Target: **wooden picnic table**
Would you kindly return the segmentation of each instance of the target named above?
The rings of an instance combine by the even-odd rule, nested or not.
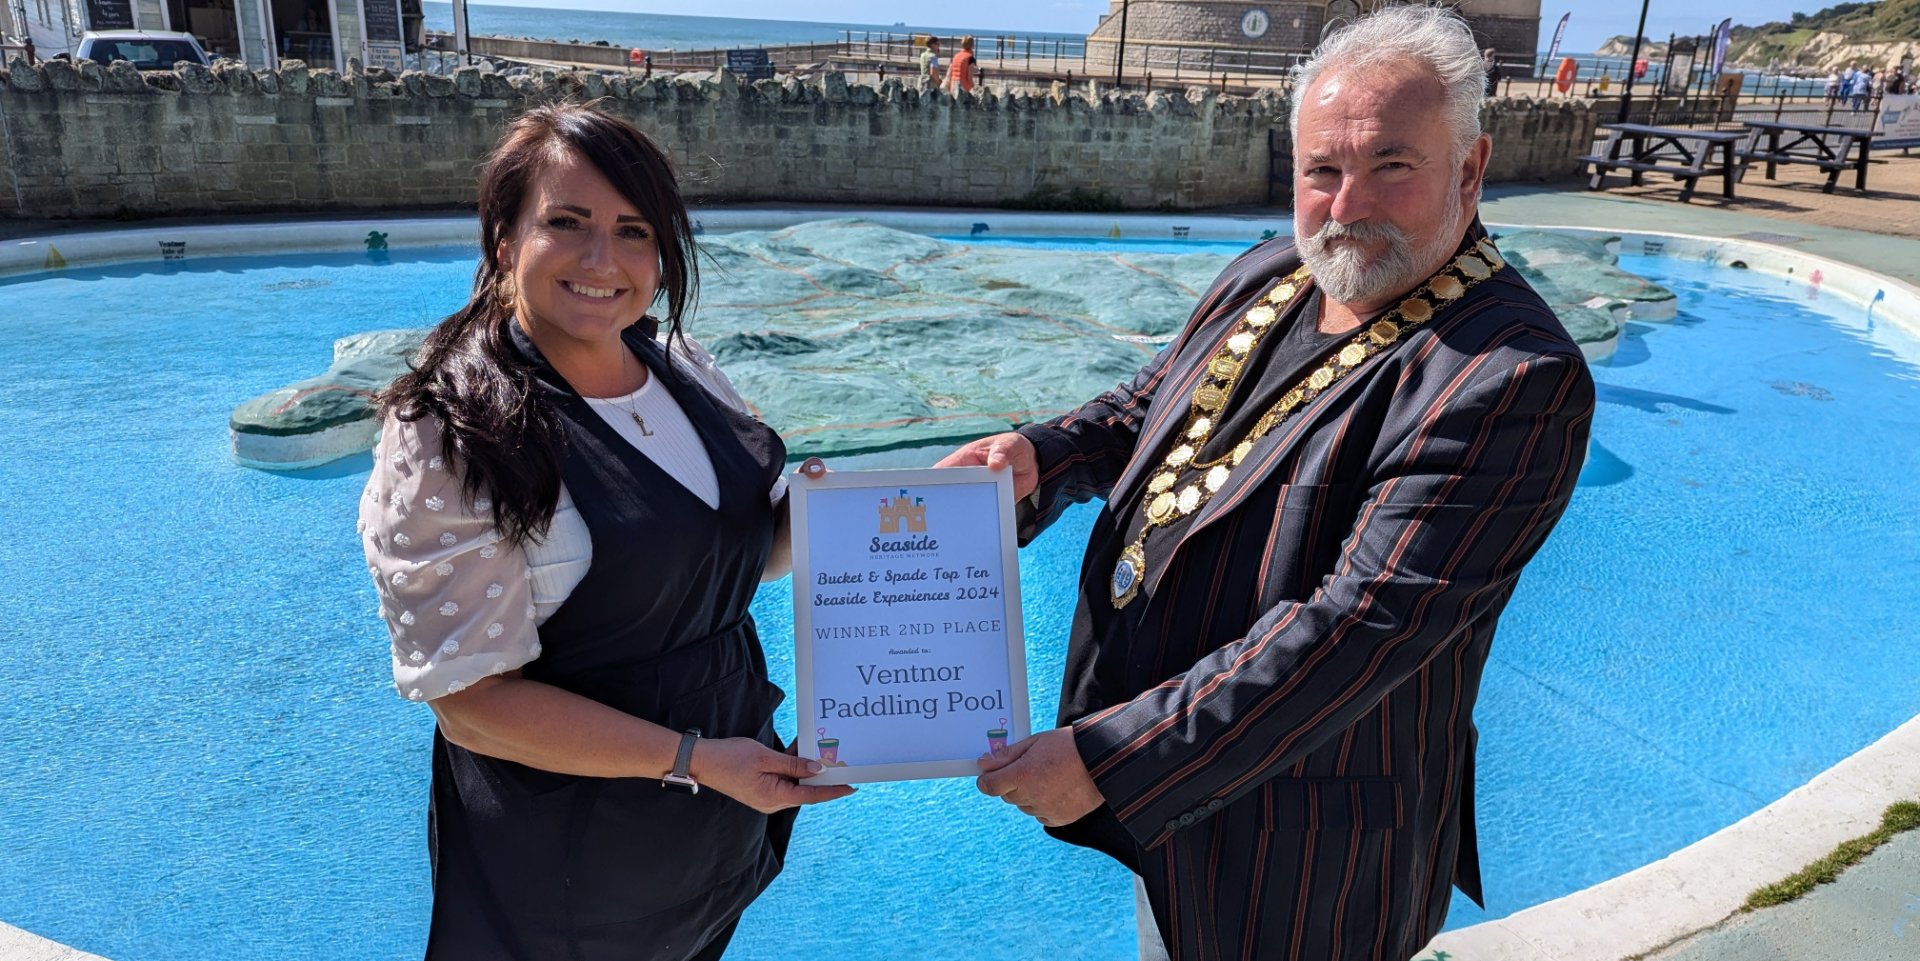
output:
[[[1718,172],[1723,182],[1723,197],[1734,198],[1736,145],[1751,139],[1752,134],[1745,132],[1672,128],[1630,123],[1599,124],[1599,129],[1608,131],[1608,138],[1600,153],[1580,158],[1581,162],[1594,167],[1588,189],[1600,190],[1609,171],[1619,169],[1631,171],[1631,184],[1640,186],[1646,173],[1667,173],[1683,183],[1679,200],[1689,202],[1698,180],[1709,173]],[[1715,152],[1720,156],[1717,168],[1712,163]]]
[[[1782,121],[1744,121],[1744,125],[1756,136],[1742,152],[1742,175],[1747,164],[1764,159],[1767,179],[1775,179],[1777,164],[1811,163],[1828,172],[1823,192],[1831,194],[1842,171],[1851,166],[1856,170],[1856,189],[1865,191],[1872,140],[1880,135],[1877,131]],[[1761,135],[1766,139],[1763,149],[1758,142]],[[1849,160],[1848,153],[1857,153],[1857,158]]]

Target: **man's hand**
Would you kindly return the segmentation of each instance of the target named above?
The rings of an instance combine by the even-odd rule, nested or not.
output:
[[[938,462],[935,467],[986,466],[994,471],[1011,467],[1013,473],[1013,494],[1016,502],[1031,495],[1038,485],[1037,455],[1031,441],[1017,432],[1008,432],[979,439],[964,445]]]
[[[1105,802],[1086,769],[1079,754],[1070,728],[1055,728],[1016,743],[997,754],[984,756],[978,760],[983,773],[976,781],[980,792],[1003,799],[1046,826],[1057,827],[1077,821]]]

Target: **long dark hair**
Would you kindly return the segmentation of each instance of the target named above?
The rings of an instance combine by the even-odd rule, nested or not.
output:
[[[498,257],[500,242],[515,227],[539,177],[570,152],[590,162],[645,219],[659,239],[661,289],[670,337],[679,337],[682,316],[694,301],[698,280],[692,227],[668,158],[650,139],[628,123],[585,105],[567,103],[536,106],[514,120],[484,169],[479,189],[480,259],[469,302],[430,331],[409,370],[379,396],[380,409],[406,422],[434,416],[443,428],[447,458],[461,473],[465,495],[471,504],[484,492],[492,500],[493,519],[502,536],[516,544],[547,532],[560,495],[563,430],[556,411],[537,393],[533,368],[508,341],[513,308]]]

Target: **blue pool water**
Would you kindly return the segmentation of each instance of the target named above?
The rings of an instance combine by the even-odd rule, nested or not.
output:
[[[6,616],[0,730],[0,920],[120,961],[305,961],[319,944],[342,961],[417,958],[430,894],[423,845],[429,713],[390,693],[384,634],[352,529],[365,458],[292,477],[239,469],[227,459],[226,414],[239,401],[322,368],[332,339],[361,330],[428,322],[456,306],[472,272],[464,251],[397,252],[381,266],[355,254],[136,265],[0,284],[0,609]],[[1767,803],[1920,711],[1920,660],[1911,655],[1919,577],[1920,343],[1855,306],[1770,277],[1657,259],[1625,263],[1679,291],[1679,320],[1633,326],[1600,380],[1594,453],[1568,516],[1528,573],[1502,624],[1481,702],[1480,826],[1490,912],[1457,901],[1455,926],[1506,914],[1653,861]],[[1103,858],[1051,842],[1019,814],[953,781],[865,786],[857,797],[804,815],[788,871],[747,917],[730,958],[1122,959],[1132,948],[1127,877]],[[1051,717],[1071,604],[1066,594],[1093,511],[1080,508],[1022,556],[1035,721]],[[790,683],[790,616],[784,582],[765,589],[755,609],[780,681]]]

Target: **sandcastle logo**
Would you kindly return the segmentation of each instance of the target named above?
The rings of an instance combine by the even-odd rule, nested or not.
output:
[[[886,556],[912,556],[913,552],[929,552],[939,549],[939,542],[928,535],[927,508],[923,498],[913,496],[907,489],[901,489],[895,498],[880,498],[878,509],[878,531],[880,535],[896,535],[899,539],[888,539],[878,535],[872,538],[869,549],[872,554]]]
[[[923,498],[910,496],[909,490],[901,489],[897,497],[879,499],[879,534],[898,534],[903,532],[910,533],[927,533],[926,510]]]

